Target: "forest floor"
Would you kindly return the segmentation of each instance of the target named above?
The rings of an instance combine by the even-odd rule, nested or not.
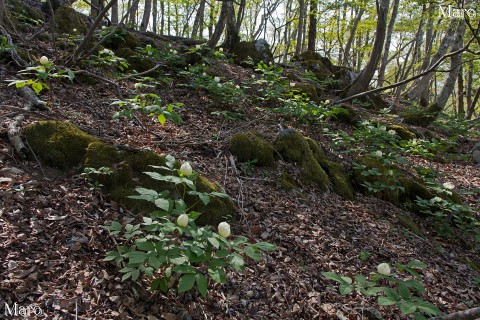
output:
[[[45,315],[30,318],[47,319],[247,319],[367,319],[369,307],[378,308],[386,319],[401,319],[399,309],[376,306],[376,301],[359,294],[340,296],[337,285],[324,277],[321,272],[334,271],[344,275],[371,274],[381,262],[406,263],[417,258],[429,266],[421,272],[426,291],[421,297],[437,305],[446,314],[480,305],[480,271],[472,269],[472,261],[478,261],[478,252],[456,240],[441,234],[424,218],[412,217],[424,232],[424,237],[413,234],[398,223],[397,216],[406,213],[389,203],[357,193],[353,202],[331,193],[323,193],[313,187],[284,192],[275,183],[282,164],[276,169],[259,168],[235,162],[227,150],[230,137],[237,132],[254,129],[263,133],[272,141],[278,133],[279,124],[290,125],[281,115],[258,110],[258,104],[245,100],[231,106],[223,106],[220,113],[205,92],[169,84],[157,89],[159,95],[166,103],[181,102],[185,104],[180,113],[184,123],[179,125],[168,122],[163,126],[146,116],[138,119],[157,136],[147,133],[137,121],[113,120],[115,91],[105,83],[89,86],[80,84],[58,83],[40,97],[51,107],[28,115],[27,123],[49,119],[69,120],[81,129],[103,141],[172,155],[177,159],[190,161],[196,171],[221,185],[238,206],[231,230],[234,235],[243,235],[254,241],[269,241],[280,248],[267,256],[259,263],[247,259],[245,273],[228,273],[228,283],[222,286],[210,286],[208,300],[193,292],[176,296],[150,292],[141,282],[121,281],[117,265],[103,261],[107,252],[115,248],[116,240],[101,227],[116,219],[125,222],[138,221],[138,217],[96,190],[91,190],[80,169],[66,172],[40,165],[37,161],[20,160],[14,153],[8,140],[4,123],[16,111],[0,108],[0,302],[25,306],[37,305]],[[480,186],[480,167],[469,160],[453,160],[446,163],[432,163],[446,182],[451,182],[459,189],[471,190]],[[4,80],[14,77],[15,72],[9,72],[0,83],[0,104],[21,107],[24,101]],[[221,63],[217,67],[223,76],[239,83],[251,77],[253,70]],[[325,143],[321,127],[304,125],[296,128],[308,136]],[[480,200],[478,195],[462,196],[465,203],[480,211]],[[134,82],[124,81],[119,83],[123,91],[132,90]],[[473,145],[468,141],[458,152],[468,153]],[[329,129],[334,130],[346,125],[332,123]],[[418,164],[427,160],[412,157]],[[4,317],[2,305],[0,317]]]

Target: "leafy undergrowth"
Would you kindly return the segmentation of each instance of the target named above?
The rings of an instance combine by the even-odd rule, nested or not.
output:
[[[398,220],[405,212],[389,203],[357,193],[355,201],[347,201],[332,193],[322,193],[314,188],[304,188],[294,191],[283,191],[276,186],[276,177],[281,174],[283,163],[274,170],[241,165],[227,152],[230,137],[239,131],[258,130],[273,140],[278,133],[278,125],[294,125],[306,135],[325,143],[321,125],[294,124],[289,117],[261,110],[270,107],[272,102],[253,102],[247,98],[218,104],[202,90],[176,85],[173,80],[159,87],[157,93],[165,103],[184,103],[180,113],[183,124],[167,122],[162,126],[155,120],[141,115],[131,120],[112,120],[119,107],[111,104],[116,98],[114,90],[103,84],[91,85],[58,83],[41,96],[50,103],[50,109],[28,115],[28,122],[49,118],[69,120],[83,130],[106,142],[148,149],[190,161],[196,171],[221,185],[237,204],[237,214],[232,224],[232,234],[245,236],[254,241],[267,241],[281,247],[259,263],[247,259],[244,274],[229,273],[224,286],[210,286],[208,300],[193,291],[177,296],[148,291],[146,284],[121,281],[121,274],[113,263],[101,261],[118,243],[101,226],[116,220],[126,223],[139,221],[138,217],[89,187],[78,171],[65,173],[41,166],[35,161],[21,161],[14,154],[9,144],[4,122],[1,127],[0,154],[1,173],[0,240],[0,301],[24,306],[36,304],[43,310],[45,319],[73,318],[77,311],[79,319],[271,319],[338,319],[342,313],[347,319],[365,319],[370,306],[377,307],[387,320],[397,318],[398,310],[376,306],[376,300],[357,294],[341,296],[334,283],[323,276],[322,272],[331,271],[351,277],[374,272],[379,263],[406,263],[417,258],[428,265],[421,273],[426,291],[421,298],[435,304],[444,312],[463,310],[479,304],[478,249],[469,249],[457,238],[431,226],[428,220],[412,217],[425,233],[419,236],[402,227]],[[444,163],[428,161],[412,155],[409,159],[416,164],[432,164],[443,176],[444,182],[453,182],[458,189],[472,190],[480,185],[480,168],[468,160],[457,159]],[[221,62],[211,68],[238,85],[252,78],[253,71]],[[2,82],[0,86],[0,99],[4,105],[21,106],[24,101],[15,94],[15,89]],[[463,195],[462,200],[478,211],[480,207],[478,195]],[[329,132],[351,131],[348,125],[331,123]],[[134,82],[122,81],[122,90],[133,90]],[[8,117],[15,111],[0,109],[0,118]],[[467,143],[457,148],[466,153],[471,146]]]

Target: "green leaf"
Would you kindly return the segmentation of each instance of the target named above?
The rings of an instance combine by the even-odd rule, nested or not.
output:
[[[415,304],[411,302],[407,301],[400,301],[399,300],[398,305],[403,315],[407,315],[411,314],[417,310],[417,308]]]
[[[206,276],[200,273],[196,274],[195,278],[198,290],[200,293],[204,298],[207,298],[208,281]]]
[[[188,261],[189,260],[185,257],[177,257],[179,258],[174,258],[170,259],[170,262],[176,265],[181,265]]]
[[[42,84],[38,82],[34,82],[33,84],[32,82],[32,88],[37,94],[41,92],[43,88]]]
[[[143,239],[143,241],[139,239],[135,243],[137,247],[140,251],[141,250],[149,252],[147,251],[155,251],[155,245],[153,242],[145,241]]]
[[[274,245],[267,242],[259,242],[255,244],[256,248],[258,248],[260,250],[268,252],[274,251],[278,249],[278,247]]]
[[[405,284],[401,283],[398,287],[398,292],[400,296],[401,297],[406,300],[409,300],[411,296],[411,293],[407,286]]]
[[[212,237],[210,237],[207,239],[212,245],[212,246],[216,248],[217,249],[218,249],[220,245],[217,239]]]
[[[214,281],[217,283],[225,283],[226,281],[225,273],[223,269],[215,268],[210,268],[209,266],[208,271],[209,275],[212,279]]]
[[[129,263],[132,264],[144,263],[147,258],[148,258],[147,253],[140,251],[132,251],[122,255],[125,257],[129,258]]]
[[[384,288],[384,292],[386,296],[387,297],[391,300],[398,301],[400,298],[396,290],[395,290],[391,288]]]
[[[441,314],[442,313],[438,307],[431,303],[426,301],[420,301],[415,303],[418,309],[428,314],[429,315],[436,316]]]
[[[165,118],[164,114],[159,114],[157,118],[161,125],[164,125],[166,121],[166,116]]]
[[[425,291],[425,289],[422,284],[422,283],[416,280],[410,279],[411,280],[407,280],[403,281],[403,284],[410,288],[412,288],[418,292],[421,293]]]
[[[384,296],[379,296],[381,297],[378,297],[377,301],[380,306],[386,306],[393,305],[397,303],[397,301]]]
[[[160,198],[161,199],[156,199],[154,203],[159,208],[166,211],[169,211],[170,207],[170,202],[169,200]]]
[[[174,273],[175,272],[181,274],[192,273],[196,273],[197,271],[196,269],[189,265],[178,265],[173,268]]]
[[[341,295],[345,295],[349,294],[354,291],[352,290],[354,289],[352,285],[347,285],[342,283],[339,287],[339,291]]]
[[[151,266],[156,270],[160,269],[162,265],[166,262],[166,257],[162,255],[163,256],[157,257],[159,256],[150,256],[148,260],[150,265]]]
[[[336,281],[342,284],[348,285],[352,283],[352,279],[348,277],[343,277],[338,274],[334,272],[322,272],[322,275],[326,277],[328,279]]]
[[[244,266],[244,260],[242,256],[238,254],[233,254],[230,260],[230,264],[234,270],[238,271],[242,271]]]
[[[187,273],[189,274],[185,274],[180,278],[179,282],[178,293],[180,293],[188,291],[192,289],[195,283],[195,274],[193,274]]]
[[[255,247],[256,246],[251,245],[244,248],[244,250],[245,254],[254,260],[258,261],[261,260],[262,256],[258,253]]]
[[[418,260],[414,260],[410,261],[407,265],[409,267],[415,267],[420,268],[422,269],[427,267],[428,265]]]

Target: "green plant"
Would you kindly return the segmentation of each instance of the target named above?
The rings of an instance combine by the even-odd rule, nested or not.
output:
[[[33,76],[33,79],[23,80],[6,80],[10,82],[8,86],[14,85],[19,88],[26,86],[31,86],[34,91],[38,94],[44,89],[49,89],[47,82],[52,79],[63,79],[67,78],[72,82],[75,77],[74,72],[69,69],[62,70],[58,70],[52,62],[48,60],[48,58],[43,55],[40,59],[40,65],[32,67],[27,67],[26,69],[18,71],[18,74],[29,76]]]
[[[252,78],[254,84],[259,85],[257,98],[260,100],[269,100],[283,98],[286,91],[289,85],[288,79],[283,76],[283,68],[273,65],[269,65],[262,62],[257,65],[259,66],[254,70],[262,75],[258,80],[254,75]]]
[[[443,222],[447,222],[447,224],[453,224],[463,229],[468,229],[479,225],[477,220],[475,218],[475,211],[471,207],[464,205],[456,204],[449,200],[446,200],[436,196],[430,199],[423,199],[417,196],[416,203],[420,208],[421,211]]]
[[[115,101],[111,104],[119,105],[122,109],[114,114],[114,119],[118,119],[125,116],[129,120],[133,119],[135,111],[141,112],[149,116],[156,116],[159,122],[163,125],[167,119],[170,119],[176,123],[181,123],[182,121],[179,114],[175,110],[184,105],[181,103],[174,103],[163,106],[160,97],[157,95],[152,93],[144,94],[140,93],[129,99]]]
[[[378,177],[382,177],[382,179],[374,180],[373,182],[365,181],[361,184],[371,193],[375,193],[385,191],[390,191],[399,190],[404,191],[404,187],[400,185],[398,177],[402,175],[398,170],[385,167],[379,168],[375,167],[369,168],[365,165],[353,161],[352,166],[355,170],[361,170],[361,175],[366,177],[371,176]],[[377,151],[377,153],[382,154],[381,151]]]
[[[109,67],[109,68],[113,67],[118,69],[123,72],[128,69],[129,65],[126,59],[116,56],[112,50],[106,49],[101,50],[95,55],[91,55],[86,62],[90,65],[96,67]]]
[[[235,103],[244,96],[243,90],[231,80],[222,80],[219,76],[213,77],[207,73],[207,67],[203,64],[198,64],[189,67],[188,69],[179,72],[179,75],[189,79],[189,83],[181,85],[183,86],[205,90],[214,99],[226,104],[233,104]]]
[[[97,169],[90,167],[85,167],[83,173],[81,174],[86,180],[91,190],[98,190],[104,186],[97,180],[98,176],[105,175],[109,175],[113,173],[113,170],[109,167],[101,167]]]
[[[358,257],[359,257],[359,259],[363,262],[367,261],[368,259],[371,255],[372,254],[368,251],[364,250],[362,251],[361,251]]]
[[[119,222],[113,221],[110,226],[103,227],[114,235],[122,235],[125,243],[107,254],[106,261],[114,261],[121,265],[122,281],[130,278],[135,281],[142,275],[153,278],[150,287],[154,290],[159,289],[166,293],[171,289],[179,293],[188,291],[196,287],[203,297],[207,297],[209,279],[216,283],[226,283],[226,270],[242,271],[244,267],[244,257],[247,256],[255,260],[261,260],[261,251],[272,251],[276,249],[274,245],[264,242],[250,243],[246,237],[230,238],[230,226],[225,222],[220,223],[215,233],[209,226],[201,227],[196,226],[195,220],[201,213],[188,208],[184,200],[185,196],[196,196],[203,204],[208,204],[211,197],[229,197],[225,194],[217,192],[207,193],[197,191],[195,183],[197,176],[188,163],[184,163],[179,170],[175,170],[175,159],[171,156],[167,156],[165,166],[151,166],[165,173],[153,172],[145,172],[153,179],[174,184],[181,198],[169,197],[169,191],[158,192],[150,189],[140,188],[135,189],[140,194],[129,198],[143,200],[154,203],[159,210],[151,212],[149,217],[143,217],[143,222],[135,225],[129,224],[122,226]]]
[[[353,278],[342,276],[334,272],[321,272],[326,278],[340,283],[339,290],[342,295],[346,295],[355,292],[368,296],[377,296],[377,303],[381,306],[397,306],[403,315],[411,315],[416,319],[426,319],[424,315],[433,316],[440,315],[441,311],[433,304],[422,299],[417,294],[422,294],[425,290],[421,282],[421,276],[415,269],[424,269],[427,265],[414,259],[405,265],[401,264],[396,264],[395,266],[399,273],[398,274],[390,273],[390,266],[385,263],[380,264],[377,268],[378,273],[372,273],[369,279],[362,275],[357,275]],[[401,280],[400,275],[406,272],[410,277]]]

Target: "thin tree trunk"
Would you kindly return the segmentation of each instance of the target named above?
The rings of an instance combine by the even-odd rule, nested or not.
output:
[[[156,34],[157,34],[158,30],[157,31],[158,23],[158,4],[157,0],[153,0],[152,7],[152,25],[153,33]]]
[[[132,5],[132,10],[130,11],[129,22],[129,23],[131,27],[135,27],[136,26],[137,18],[138,5],[138,1],[134,1]]]
[[[116,1],[113,5],[111,11],[111,21],[112,25],[117,25],[119,21],[119,14],[118,1]]]
[[[144,12],[140,28],[140,30],[145,32],[147,30],[150,19],[151,10],[152,6],[152,0],[145,0],[144,7]]]
[[[360,8],[355,17],[351,26],[350,31],[349,37],[345,46],[344,54],[343,55],[342,66],[356,65],[354,64],[356,63],[350,64],[349,61],[349,56],[351,47],[355,38],[355,34],[359,23],[365,11],[363,8]]]
[[[307,51],[315,52],[316,38],[317,19],[316,14],[317,16],[317,4],[318,6],[317,0],[310,0],[309,24],[308,35],[308,42]]]
[[[389,0],[377,0],[376,3],[378,20],[376,30],[376,35],[373,47],[369,61],[367,65],[353,84],[348,91],[347,95],[349,96],[357,94],[363,91],[367,90],[369,84],[372,79],[380,59],[384,43],[387,25],[387,21],[389,5]]]
[[[299,9],[298,28],[297,34],[296,45],[295,54],[300,54],[302,50],[303,28],[304,29],[303,24],[304,26],[304,14],[305,10],[304,9],[305,5],[305,1],[303,0],[299,0]]]
[[[463,79],[464,75],[463,68],[461,65],[460,68],[458,75],[457,84],[458,100],[457,105],[458,111],[458,115],[463,118],[465,116],[464,89],[464,81]]]
[[[475,108],[478,101],[480,97],[480,86],[477,90],[475,95],[473,99],[471,104],[469,105],[467,110],[467,114],[466,118],[469,120],[471,119],[474,113]]]
[[[391,44],[392,34],[398,11],[399,4],[399,0],[394,0],[394,2],[390,19],[387,30],[383,56],[382,55],[381,65],[379,70],[377,86],[382,87],[385,80],[385,73],[387,65],[389,50]]]
[[[446,103],[454,90],[456,81],[461,67],[462,61],[462,53],[460,53],[451,57],[451,67],[452,71],[450,71],[443,87],[436,101],[436,102],[441,109],[445,108]],[[458,50],[463,46],[463,42],[466,25],[464,21],[462,20],[458,28],[456,33],[454,42],[452,45],[452,52]]]
[[[228,16],[230,12],[230,8],[229,7],[233,8],[233,4],[232,0],[226,0],[222,2],[222,5],[219,17],[213,33],[209,40],[208,39],[207,45],[212,48],[214,48],[218,43],[224,30],[227,23]]]
[[[195,18],[192,29],[192,38],[196,38],[199,37],[199,39],[202,35],[201,26],[203,23],[203,18],[205,11],[206,0],[201,0]]]
[[[164,1],[160,1],[161,18],[160,23],[160,34],[162,34],[163,36],[165,29],[165,3]]]
[[[3,22],[5,14],[6,14],[5,9],[5,0],[0,0],[0,25],[3,25]]]
[[[428,90],[430,82],[434,74],[430,73],[422,77],[406,95],[408,99],[420,101],[422,105],[428,105],[428,100],[426,100],[428,96]],[[442,40],[440,45],[437,51],[431,60],[428,68],[433,65],[437,62],[439,58],[443,56],[451,45],[454,40],[455,35],[458,28],[458,20],[452,18],[452,21],[447,32],[445,36]]]
[[[286,6],[286,13],[285,11],[286,18],[286,22],[284,32],[284,38],[285,50],[284,50],[282,62],[286,65],[288,54],[288,52],[290,47],[291,31],[291,20],[292,0],[288,0]]]

